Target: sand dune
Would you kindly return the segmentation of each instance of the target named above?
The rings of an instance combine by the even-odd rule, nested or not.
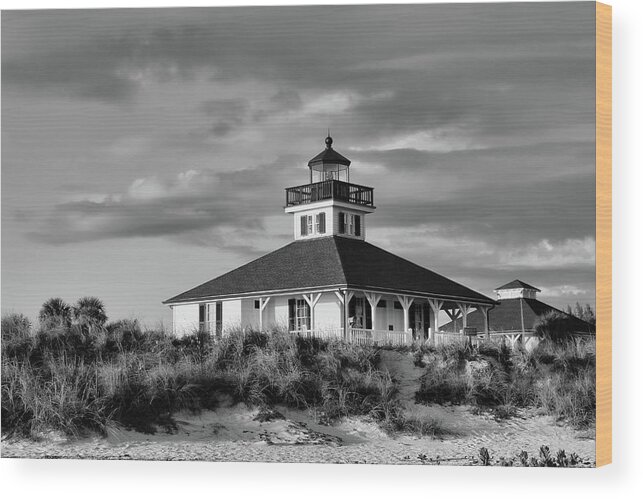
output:
[[[332,426],[320,425],[313,413],[278,407],[273,411],[262,411],[241,405],[227,406],[197,415],[185,413],[173,415],[177,426],[171,430],[160,429],[153,435],[112,427],[107,438],[97,437],[69,440],[58,435],[47,435],[39,442],[13,438],[2,440],[2,457],[97,459],[169,460],[337,463],[414,464],[475,464],[481,447],[486,447],[493,458],[512,457],[524,450],[536,457],[541,446],[546,445],[554,453],[560,449],[578,454],[587,466],[595,462],[594,431],[580,432],[568,426],[557,424],[552,418],[525,411],[510,419],[498,421],[490,414],[475,414],[468,406],[417,405],[413,398],[424,370],[415,367],[402,353],[389,352],[383,356],[381,369],[388,369],[399,385],[399,398],[408,413],[434,418],[449,435],[442,438],[412,435],[388,435],[373,421],[367,418],[348,418]]]

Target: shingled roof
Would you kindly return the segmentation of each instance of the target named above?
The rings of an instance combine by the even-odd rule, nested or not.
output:
[[[364,241],[337,236],[295,241],[236,269],[167,300],[164,304],[172,304],[261,293],[320,288],[335,286],[363,289],[382,292],[401,293],[405,292],[425,296],[433,296],[448,299],[459,299],[477,303],[494,304],[494,300],[436,273]]]
[[[502,299],[489,313],[489,331],[522,331],[524,317],[524,330],[532,330],[537,318],[548,312],[553,311],[567,315],[575,332],[591,332],[595,330],[594,326],[574,316],[570,315],[536,299],[526,298]],[[480,331],[484,331],[484,324],[481,312],[474,311],[467,316],[467,327],[475,327]],[[453,331],[453,321],[440,327],[446,331]],[[462,317],[456,321],[456,329],[462,328]]]
[[[496,288],[496,290],[512,289],[529,289],[534,290],[540,292],[541,290],[522,281],[517,279],[516,279],[500,287]]]
[[[339,164],[347,166],[351,164],[350,160],[331,148],[328,148],[321,152],[309,161],[308,166],[311,167],[321,164]]]

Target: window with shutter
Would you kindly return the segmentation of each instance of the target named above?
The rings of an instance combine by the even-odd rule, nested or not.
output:
[[[354,235],[354,220],[355,216],[351,214],[346,214],[345,217],[346,218],[345,229],[346,234],[353,235]]]
[[[355,216],[354,229],[354,234],[357,236],[361,236],[361,217],[358,215]]]
[[[222,302],[216,302],[215,311],[215,330],[216,336],[220,338],[222,336],[223,326],[223,306]]]
[[[301,231],[301,236],[306,236],[307,234],[307,223],[306,216],[302,216],[300,217]]]
[[[288,302],[288,313],[289,331],[293,331],[297,328],[295,328],[296,310],[296,300],[294,299],[289,299]]]
[[[318,214],[317,215],[317,231],[319,234],[323,234],[326,232],[325,223],[325,214],[326,213],[322,212]]]
[[[343,212],[339,212],[339,227],[338,227],[340,235],[345,233],[345,215]]]

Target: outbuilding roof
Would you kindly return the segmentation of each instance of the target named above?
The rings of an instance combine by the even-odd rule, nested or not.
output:
[[[303,290],[336,286],[344,288],[355,288],[378,292],[403,293],[462,300],[475,303],[494,304],[495,301],[471,289],[423,267],[364,241],[337,236],[295,241],[251,262],[167,300],[165,304],[174,304],[221,298],[227,298],[265,293]]]
[[[496,290],[512,289],[529,289],[534,290],[540,292],[541,290],[522,281],[517,279],[516,279],[500,287],[496,288]]]
[[[552,306],[538,300],[529,298],[516,298],[502,300],[488,312],[489,316],[489,331],[522,331],[524,319],[524,330],[532,330],[537,319],[548,312],[555,311],[566,315],[575,332],[589,333],[594,331],[595,327],[591,324],[557,309]],[[480,331],[484,331],[484,324],[482,314],[475,310],[467,316],[467,326],[476,328]],[[446,331],[453,331],[453,321],[440,327]],[[456,320],[456,329],[460,329],[462,325],[462,317]]]

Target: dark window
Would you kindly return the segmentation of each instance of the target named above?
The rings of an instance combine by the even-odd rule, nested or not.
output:
[[[339,232],[340,234],[344,234],[345,232],[345,215],[343,212],[339,212],[338,217],[339,215]]]
[[[355,215],[354,226],[354,235],[357,236],[361,236],[361,218],[359,215]]]
[[[301,216],[300,218],[301,230],[301,234],[302,236],[306,236],[307,234],[307,217],[305,216]]]
[[[325,227],[325,214],[326,213],[322,212],[317,214],[316,219],[316,229],[317,233],[322,234],[324,234],[326,230]]]
[[[399,310],[403,310],[403,308],[400,302],[399,304],[399,301],[395,301],[394,304],[394,308]]]
[[[260,300],[254,300],[254,308],[256,309],[260,309]]]
[[[311,326],[310,320],[311,318],[310,307],[304,299],[288,299],[289,317],[289,331],[296,331],[309,330]]]
[[[222,302],[217,302],[215,308],[215,332],[217,337],[221,337],[222,333],[223,325],[223,311]]]
[[[288,302],[288,307],[289,327],[289,331],[293,331],[294,330],[295,318],[295,306],[296,300],[294,299],[289,299]]]
[[[383,299],[382,299],[378,302],[377,307],[380,308],[386,308],[387,306],[387,301]]]
[[[388,328],[389,331],[393,331],[394,330],[394,326],[393,325],[389,325]]]
[[[360,297],[353,297],[349,303],[349,317],[353,319],[352,327],[359,329],[372,329],[371,306],[366,298]]]
[[[200,304],[199,307],[199,321],[200,323],[204,323],[206,319],[205,320],[206,314],[206,304]]]

